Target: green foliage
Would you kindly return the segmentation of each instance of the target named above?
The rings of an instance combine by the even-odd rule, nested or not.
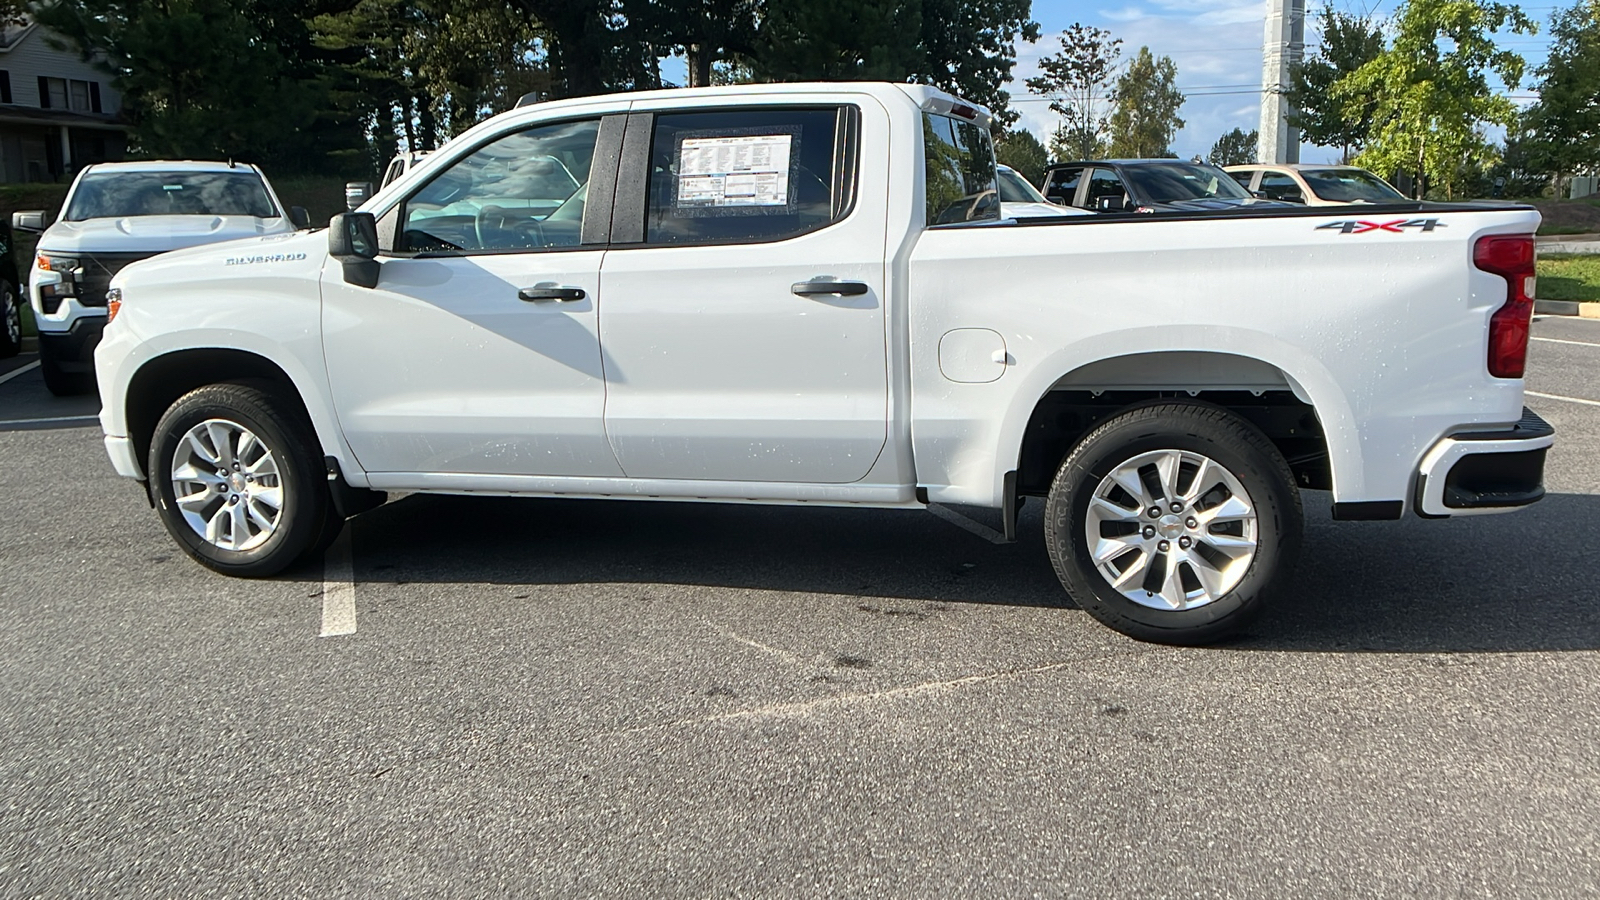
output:
[[[1345,105],[1346,115],[1356,119],[1371,102],[1373,124],[1366,146],[1354,162],[1384,175],[1402,170],[1422,175],[1422,184],[1451,199],[1461,190],[1464,170],[1486,167],[1494,162],[1481,130],[1487,124],[1515,127],[1518,113],[1510,100],[1492,91],[1486,76],[1493,72],[1508,88],[1515,88],[1523,75],[1524,59],[1516,53],[1496,47],[1490,35],[1504,29],[1524,35],[1536,29],[1519,8],[1486,0],[1408,0],[1395,17],[1395,36],[1391,47],[1331,87],[1330,94]]]
[[[1038,38],[1038,24],[1029,19],[1030,0],[885,0],[879,4],[851,0],[767,0],[751,67],[757,78],[772,81],[861,80],[911,81],[933,85],[991,108],[1001,128],[1016,122],[1017,114],[1009,108],[1009,94],[1002,89],[1015,62],[1014,40],[1019,36],[1031,41]]]
[[[1557,300],[1600,301],[1600,255],[1541,255],[1536,262],[1537,280],[1536,292],[1539,298]]]
[[[996,144],[997,161],[1014,169],[1032,184],[1037,185],[1043,182],[1044,171],[1050,160],[1046,149],[1031,132],[1025,129],[1017,129],[1006,132]]]
[[[1092,159],[1103,146],[1109,123],[1106,109],[1122,41],[1112,38],[1109,31],[1073,23],[1059,38],[1060,52],[1039,59],[1040,75],[1026,81],[1029,90],[1051,98],[1050,108],[1064,118],[1051,144],[1059,159]]]
[[[1548,59],[1540,69],[1539,99],[1523,116],[1527,131],[1523,147],[1532,166],[1546,172],[1561,175],[1600,167],[1600,72],[1600,0],[1581,0],[1577,4],[1554,15],[1551,27],[1552,42]]]
[[[1256,129],[1247,133],[1238,128],[1234,128],[1220,137],[1207,154],[1206,161],[1220,167],[1249,164],[1255,161],[1260,136]]]
[[[1169,148],[1176,133],[1185,123],[1177,114],[1186,98],[1176,87],[1176,66],[1169,57],[1154,58],[1148,47],[1141,47],[1137,56],[1122,76],[1118,78],[1113,92],[1114,110],[1110,120],[1110,155],[1119,158],[1153,158],[1174,156]]]
[[[1290,123],[1301,130],[1303,138],[1317,145],[1342,148],[1342,160],[1361,149],[1371,128],[1374,101],[1370,96],[1335,99],[1331,93],[1331,86],[1376,58],[1385,49],[1381,26],[1369,16],[1360,16],[1325,5],[1320,12],[1319,30],[1321,35],[1320,48],[1316,54],[1291,70],[1291,88],[1286,97],[1295,111],[1289,117]]]

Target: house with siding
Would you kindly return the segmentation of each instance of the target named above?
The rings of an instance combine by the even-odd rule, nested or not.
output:
[[[127,127],[119,122],[120,96],[109,85],[110,76],[74,52],[51,47],[48,30],[30,22],[0,32],[0,182],[44,182],[68,180],[77,169],[90,163],[122,159],[125,154]]]

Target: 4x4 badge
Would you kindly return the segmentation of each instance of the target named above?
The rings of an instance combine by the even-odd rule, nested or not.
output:
[[[1384,222],[1378,222],[1362,220],[1343,220],[1331,222],[1318,226],[1316,230],[1337,230],[1344,234],[1358,234],[1376,231],[1404,233],[1403,229],[1417,228],[1424,232],[1431,232],[1437,228],[1446,226],[1433,217],[1426,219],[1400,219]]]

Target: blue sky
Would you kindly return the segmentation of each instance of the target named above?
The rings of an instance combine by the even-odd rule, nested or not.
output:
[[[1171,56],[1177,67],[1179,88],[1189,97],[1180,113],[1187,126],[1178,133],[1172,149],[1184,158],[1207,153],[1217,138],[1235,126],[1247,131],[1258,127],[1265,3],[1253,0],[1033,0],[1033,18],[1040,23],[1042,34],[1038,44],[1019,44],[1013,83],[1008,86],[1025,125],[1044,141],[1057,123],[1046,102],[1026,97],[1025,79],[1036,73],[1037,59],[1056,51],[1060,32],[1075,22],[1106,29],[1124,40],[1124,61],[1137,54],[1140,45],[1148,45],[1154,54]],[[1514,97],[1527,98],[1533,69],[1542,63],[1548,47],[1548,20],[1556,6],[1530,4],[1522,9],[1541,25],[1538,36],[1503,34],[1499,42],[1529,59],[1528,74]],[[1336,8],[1369,9],[1380,18],[1389,15],[1399,4],[1393,0],[1370,5],[1336,2]],[[1308,162],[1332,162],[1338,151],[1306,146],[1301,159]],[[1316,46],[1315,18],[1319,0],[1308,0],[1307,53]],[[1536,4],[1549,4],[1552,0],[1532,0]]]

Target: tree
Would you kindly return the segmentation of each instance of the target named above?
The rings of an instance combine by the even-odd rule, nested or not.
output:
[[[736,56],[748,56],[753,53],[762,5],[760,0],[645,0],[634,14],[653,43],[671,45],[687,59],[689,87],[707,86],[713,83],[713,65]]]
[[[1178,129],[1185,123],[1177,114],[1186,97],[1176,88],[1176,66],[1169,57],[1154,58],[1148,47],[1141,47],[1137,56],[1122,76],[1117,79],[1113,93],[1114,110],[1110,120],[1110,155],[1121,158],[1152,158],[1173,156],[1169,148]]]
[[[1259,136],[1256,130],[1246,133],[1236,127],[1219,138],[1207,155],[1206,161],[1220,167],[1248,164],[1255,161],[1257,147]]]
[[[1341,160],[1347,160],[1362,147],[1372,126],[1372,97],[1352,98],[1353,102],[1335,99],[1330,92],[1332,85],[1358,70],[1384,51],[1384,41],[1380,25],[1369,16],[1360,16],[1326,6],[1321,9],[1319,27],[1321,42],[1317,53],[1291,69],[1291,85],[1287,98],[1293,110],[1288,117],[1290,124],[1300,129],[1304,139],[1321,146],[1341,148]]]
[[[1051,135],[1049,147],[1051,157],[1056,161],[1083,160],[1107,157],[1109,153],[1109,146],[1103,136],[1076,132],[1063,123]]]
[[[1036,185],[1043,181],[1044,171],[1050,160],[1046,149],[1031,132],[1025,129],[1017,129],[1006,132],[996,144],[997,161],[1016,170],[1029,182]]]
[[[1556,176],[1558,189],[1564,175],[1600,166],[1600,67],[1600,0],[1582,0],[1571,8],[1556,13],[1551,24],[1552,43],[1547,61],[1540,67],[1539,99],[1526,112],[1523,121],[1527,132],[1522,145],[1530,165]],[[1513,157],[1508,141],[1507,158]]]
[[[1524,35],[1536,29],[1519,8],[1487,0],[1408,0],[1396,15],[1394,42],[1389,49],[1331,87],[1331,93],[1353,119],[1371,102],[1374,123],[1365,148],[1354,161],[1383,175],[1404,170],[1421,176],[1420,198],[1429,184],[1453,199],[1465,168],[1488,168],[1490,150],[1481,130],[1484,125],[1516,126],[1518,111],[1509,99],[1492,91],[1486,77],[1493,72],[1510,90],[1519,85],[1525,62],[1517,53],[1497,48],[1490,35],[1503,29]]]
[[[1060,52],[1039,59],[1040,75],[1026,80],[1027,87],[1034,92],[1051,98],[1050,108],[1062,117],[1057,153],[1061,158],[1092,159],[1103,142],[1108,127],[1107,106],[1117,61],[1121,52],[1121,40],[1112,38],[1109,31],[1073,23],[1059,38]]]
[[[1000,86],[1011,80],[1017,36],[1034,41],[1038,36],[1038,24],[1029,19],[1030,0],[886,0],[880,3],[863,3],[858,0],[785,0],[765,4],[756,51],[750,62],[756,78],[775,81],[832,80],[872,80],[911,81],[933,85],[991,108],[998,130],[1016,121],[1018,115],[1009,108],[1009,94]]]

